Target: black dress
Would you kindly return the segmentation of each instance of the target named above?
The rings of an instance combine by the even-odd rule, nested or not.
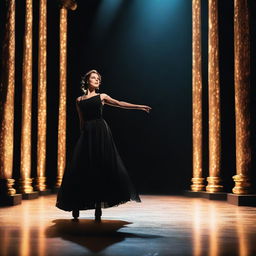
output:
[[[128,201],[133,200],[137,202],[141,202],[140,198],[130,179],[128,174],[115,145],[110,128],[106,122],[102,117],[103,105],[101,101],[100,94],[98,94],[89,98],[81,100],[77,102],[77,107],[81,122],[80,125],[81,130],[80,136],[75,146],[71,161],[66,166],[61,185],[57,197],[56,207],[66,211],[77,210],[95,209],[95,204],[100,202],[102,208],[106,208],[119,205]]]

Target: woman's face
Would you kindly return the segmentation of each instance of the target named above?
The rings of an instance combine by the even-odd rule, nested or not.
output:
[[[94,89],[99,87],[100,83],[100,79],[98,74],[94,73],[91,73],[90,78],[89,76],[88,87],[94,88]]]

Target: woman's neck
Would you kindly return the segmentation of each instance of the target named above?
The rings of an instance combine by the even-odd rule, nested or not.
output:
[[[87,92],[86,96],[87,95],[88,96],[92,96],[98,94],[94,91],[96,90],[92,90],[88,89]]]

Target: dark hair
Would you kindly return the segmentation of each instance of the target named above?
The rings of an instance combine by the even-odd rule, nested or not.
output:
[[[77,4],[75,0],[59,0],[59,7],[61,8],[65,8],[69,10],[75,10],[77,8]]]
[[[88,71],[84,76],[82,76],[80,84],[81,84],[81,87],[80,87],[82,91],[86,94],[88,87],[89,79],[92,73],[94,73],[98,75],[99,77],[100,83],[101,81],[101,76],[98,71],[94,70],[92,70]]]

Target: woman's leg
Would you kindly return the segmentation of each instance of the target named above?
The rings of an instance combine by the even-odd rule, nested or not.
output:
[[[99,202],[96,203],[95,212],[95,221],[101,221],[101,217],[102,213],[101,208],[101,203]]]
[[[72,213],[73,218],[76,220],[78,219],[79,215],[79,210],[73,210]]]

